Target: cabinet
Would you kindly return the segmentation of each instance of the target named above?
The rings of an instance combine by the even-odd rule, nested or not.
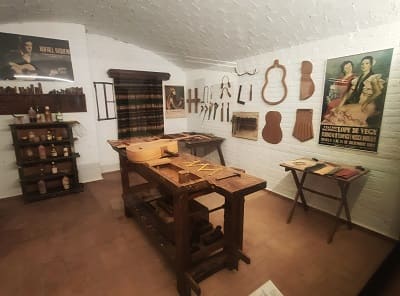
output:
[[[34,201],[66,194],[80,192],[84,188],[79,182],[76,160],[79,155],[74,148],[74,139],[72,131],[72,126],[79,123],[75,121],[66,121],[64,122],[34,123],[22,124],[12,124],[10,125],[22,192],[25,199],[29,201]],[[41,193],[38,187],[42,187]],[[45,190],[43,190],[43,184],[44,182]]]

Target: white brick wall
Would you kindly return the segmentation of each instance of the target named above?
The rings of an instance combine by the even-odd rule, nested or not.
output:
[[[363,166],[372,169],[367,178],[362,178],[353,184],[349,193],[349,201],[353,222],[393,238],[398,238],[400,231],[400,192],[399,187],[400,159],[399,155],[400,135],[400,64],[399,42],[400,32],[400,24],[392,24],[347,34],[255,56],[238,61],[239,69],[246,70],[258,69],[256,76],[244,76],[238,77],[230,72],[233,94],[230,111],[253,111],[260,112],[258,141],[245,140],[231,137],[231,124],[226,122],[222,123],[218,120],[202,122],[197,114],[189,114],[188,125],[190,130],[209,132],[226,138],[222,148],[228,165],[242,167],[250,173],[266,179],[268,189],[291,198],[295,195],[295,186],[291,176],[278,165],[283,161],[305,156]],[[318,138],[321,113],[326,59],[384,49],[393,47],[394,50],[378,149],[378,153],[373,153],[319,145]],[[273,63],[274,59],[278,59],[287,69],[286,83],[288,87],[288,96],[284,102],[275,106],[266,105],[260,97],[266,69]],[[314,139],[301,143],[291,135],[295,121],[296,108],[312,108],[314,112],[313,117]],[[264,115],[271,110],[281,111],[283,136],[282,142],[276,145],[267,143],[262,139],[261,132],[265,124]],[[213,99],[220,103],[218,88],[222,77],[225,73],[209,71],[188,71],[188,88],[197,86],[201,97],[203,85],[214,85]],[[300,68],[302,60],[310,60],[313,64],[312,77],[315,83],[315,91],[312,97],[304,101],[299,101],[300,76]],[[313,194],[305,193],[311,205],[324,211],[334,214],[337,207],[337,203]],[[236,104],[236,95],[238,84],[247,85],[253,83],[253,101],[243,106]],[[337,187],[319,178],[307,180],[318,187],[338,193]],[[272,75],[268,88],[273,93],[278,91]],[[242,99],[247,98],[248,92],[245,87],[242,91]],[[225,96],[223,101],[228,101]]]

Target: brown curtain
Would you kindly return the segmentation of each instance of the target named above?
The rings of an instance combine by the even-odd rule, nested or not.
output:
[[[163,106],[162,87],[162,81],[170,75],[167,73],[150,72],[119,70],[114,70],[112,69],[108,71],[110,77],[114,77],[114,84],[116,100],[118,124],[118,139],[143,136],[156,136],[163,135],[164,131]]]

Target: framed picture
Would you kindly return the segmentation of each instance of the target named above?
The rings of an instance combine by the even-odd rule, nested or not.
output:
[[[167,86],[166,84],[165,89],[165,98],[166,114],[166,118],[178,118],[185,117],[185,108],[184,87],[182,86]]]
[[[392,57],[393,49],[386,49],[377,51],[331,59],[327,60],[321,121],[319,139],[319,144],[349,148],[376,152],[378,147],[381,124],[386,93]]]
[[[64,81],[72,82],[74,80],[69,43],[67,40],[61,40],[30,36],[5,33],[0,33],[0,80],[18,79],[31,80]]]

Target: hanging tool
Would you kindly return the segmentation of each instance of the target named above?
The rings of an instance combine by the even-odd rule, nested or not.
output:
[[[249,101],[252,101],[252,84],[250,84],[250,88],[249,97]]]
[[[227,102],[227,121],[228,123],[230,119],[230,115],[229,112],[230,114],[229,105],[231,103]]]
[[[218,108],[219,104],[215,102],[214,105],[214,109],[213,120],[215,120],[216,116],[216,112]]]
[[[199,115],[200,117],[202,113],[205,109],[206,101],[206,98],[208,101],[209,92],[209,88],[208,86],[204,86],[203,89],[202,101],[200,102],[201,104],[201,110]]]
[[[240,105],[244,105],[245,103],[245,102],[240,100],[241,93],[242,87],[242,85],[239,86],[239,87],[237,99],[237,103],[242,104]]]
[[[205,118],[207,113],[208,108],[206,104],[204,107],[205,109],[203,117],[203,122]]]
[[[204,106],[202,105],[200,106],[201,108],[199,116],[201,116],[202,113],[204,109]]]
[[[209,108],[208,112],[209,110],[208,116],[208,120],[210,120],[212,111],[214,105],[211,101],[210,103]]]
[[[220,112],[221,116],[221,122],[223,122],[223,119],[224,115],[223,117],[224,107],[224,103],[222,103],[221,108],[221,114]]]
[[[188,99],[186,101],[188,104],[188,112],[191,113],[191,109],[192,97],[192,90],[190,89],[188,89]]]
[[[226,91],[226,92],[230,98],[231,96],[231,92],[230,94],[229,90],[231,87],[230,80],[229,82],[229,77],[225,75],[222,77],[220,89],[221,89],[220,99],[224,98],[223,97],[224,91]],[[224,80],[226,77],[227,81],[225,84]],[[227,86],[224,85],[226,84]]]
[[[257,73],[257,69],[255,68],[253,71],[253,72],[246,71],[242,73],[239,73],[238,69],[235,67],[235,73],[239,76],[247,75],[251,76],[256,74]]]
[[[198,98],[198,88],[194,88],[194,99],[191,101],[194,102],[195,106],[195,113],[198,113],[198,103],[200,102],[200,98]]]

